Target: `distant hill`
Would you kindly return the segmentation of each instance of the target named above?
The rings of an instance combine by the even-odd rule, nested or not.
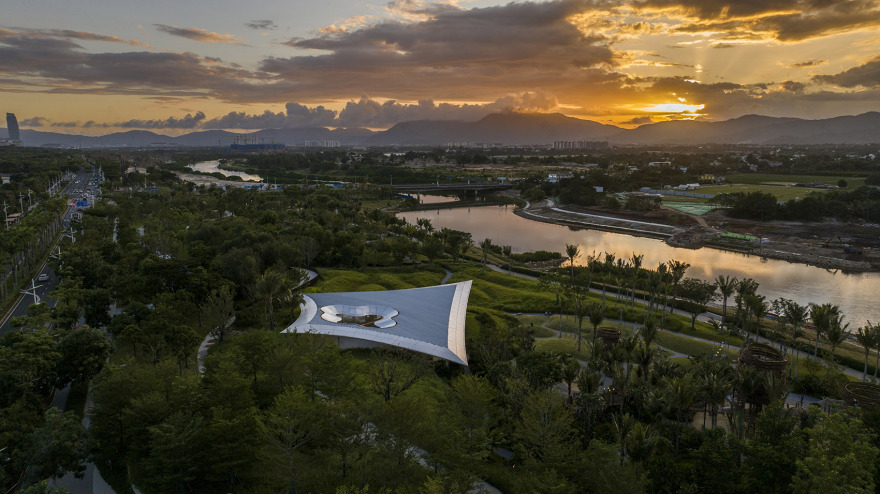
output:
[[[137,130],[107,134],[102,136],[88,136],[47,132],[25,129],[21,131],[23,141],[29,146],[51,146],[92,148],[99,147],[133,147],[137,148],[152,147],[198,147],[229,146],[237,136],[244,136],[250,139],[265,139],[291,146],[298,146],[309,140],[336,140],[345,145],[358,145],[374,134],[372,130],[359,128],[349,129],[340,128],[331,130],[323,127],[313,128],[281,129],[266,129],[248,133],[237,133],[221,130],[198,131],[178,136],[168,136],[149,131]]]
[[[867,144],[880,142],[880,112],[869,112],[856,116],[844,116],[818,120],[809,120],[794,118],[782,118],[753,115],[748,115],[721,122],[673,121],[643,125],[635,129],[625,130],[608,139],[615,144],[758,144]]]
[[[365,142],[370,145],[444,145],[450,143],[497,143],[508,145],[549,144],[558,140],[604,140],[610,136],[617,134],[623,130],[618,127],[558,114],[512,113],[491,114],[475,122],[447,121],[419,121],[401,122],[383,132],[378,133]]]
[[[855,116],[846,116],[815,120],[748,115],[721,122],[687,121],[670,121],[643,125],[634,129],[625,129],[555,113],[547,114],[506,112],[489,115],[475,122],[426,120],[402,122],[378,133],[364,128],[330,129],[322,127],[267,129],[245,134],[239,134],[221,130],[200,131],[173,137],[142,130],[114,133],[102,136],[82,136],[22,129],[22,139],[29,146],[55,145],[69,147],[151,147],[172,146],[193,147],[228,146],[236,136],[270,140],[290,146],[302,145],[306,141],[338,141],[341,145],[404,146],[442,146],[452,143],[472,143],[514,145],[546,145],[560,140],[607,141],[612,144],[656,145],[671,144],[685,145],[702,144],[861,144],[880,143],[880,112],[870,112]]]

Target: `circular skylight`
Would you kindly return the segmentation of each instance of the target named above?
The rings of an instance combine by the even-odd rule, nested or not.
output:
[[[342,324],[354,324],[366,327],[373,327],[383,329],[387,329],[396,325],[396,321],[393,318],[399,314],[397,310],[390,307],[377,305],[365,305],[359,306],[335,304],[324,306],[319,309],[322,311],[321,318],[325,321]]]

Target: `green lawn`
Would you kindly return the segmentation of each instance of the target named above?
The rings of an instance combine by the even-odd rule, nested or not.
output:
[[[312,287],[305,289],[304,293],[315,292],[337,292],[394,290],[438,285],[445,275],[443,269],[439,267],[430,268],[426,266],[411,266],[413,267],[390,268],[368,268],[357,271],[334,269],[320,269],[321,278],[319,282]]]
[[[541,351],[570,354],[581,360],[589,360],[590,356],[589,345],[589,338],[585,337],[582,340],[581,352],[577,352],[577,341],[576,337],[567,334],[560,338],[555,337],[536,340],[535,347],[536,351]]]
[[[760,192],[774,195],[779,201],[786,201],[797,198],[803,198],[812,193],[824,193],[826,190],[800,187],[785,187],[769,185],[751,184],[733,184],[726,185],[702,187],[697,191],[703,194],[740,193]]]
[[[659,332],[655,340],[657,344],[670,350],[690,356],[709,355],[716,353],[722,355],[727,355],[731,361],[739,356],[739,349],[733,349],[727,350],[726,347],[721,347],[720,344],[713,345],[705,342],[699,341],[677,334],[665,332]]]
[[[807,183],[822,183],[832,185],[836,185],[838,181],[842,179],[848,182],[848,187],[852,188],[856,188],[864,185],[864,177],[853,177],[841,175],[837,176],[809,175],[778,174],[766,173],[735,173],[726,176],[727,181],[731,183],[752,184],[784,184]]]

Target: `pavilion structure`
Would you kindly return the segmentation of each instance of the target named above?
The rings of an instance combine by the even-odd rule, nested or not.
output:
[[[340,348],[364,348],[387,346],[402,348],[447,360],[463,365],[468,365],[465,344],[465,322],[468,301],[472,280],[450,284],[411,289],[365,292],[316,293],[303,294],[300,317],[282,332],[322,334],[334,337]]]

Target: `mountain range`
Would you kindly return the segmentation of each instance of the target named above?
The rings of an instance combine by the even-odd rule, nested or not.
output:
[[[605,141],[613,145],[646,145],[747,144],[757,145],[792,144],[863,144],[880,143],[880,112],[870,112],[855,116],[845,116],[816,120],[749,115],[718,122],[694,121],[669,121],[642,125],[632,130],[553,113],[549,114],[507,112],[491,114],[475,122],[425,120],[401,122],[384,131],[374,131],[362,128],[344,128],[330,129],[322,127],[266,129],[246,134],[235,133],[221,130],[199,131],[177,136],[169,136],[141,130],[113,133],[101,136],[83,136],[25,129],[21,131],[23,141],[29,146],[96,147],[198,147],[229,146],[235,137],[245,135],[248,139],[272,141],[291,146],[301,146],[306,141],[337,141],[342,145],[369,146],[443,146],[455,143],[473,143],[515,145],[546,145],[558,141]]]

